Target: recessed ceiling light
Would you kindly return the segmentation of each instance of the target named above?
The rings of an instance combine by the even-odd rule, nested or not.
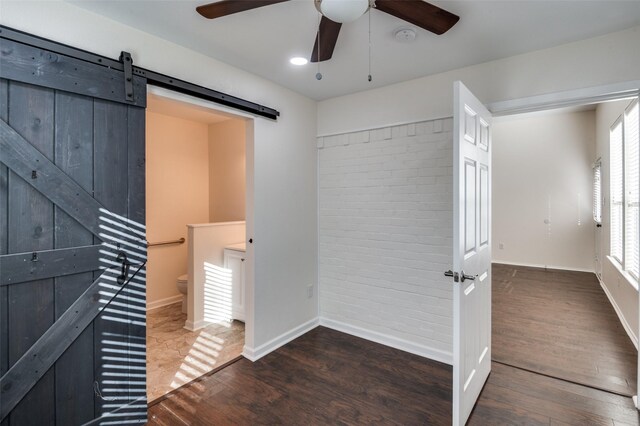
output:
[[[290,59],[290,63],[294,65],[300,66],[305,65],[309,62],[308,61],[306,58],[302,57],[294,57]]]

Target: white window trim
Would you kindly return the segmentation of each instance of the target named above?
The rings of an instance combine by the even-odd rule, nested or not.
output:
[[[616,126],[621,125],[622,138],[622,191],[623,197],[622,204],[622,242],[622,260],[612,254],[611,227],[611,220],[609,220],[609,232],[610,236],[609,255],[606,256],[620,274],[624,276],[631,286],[638,291],[640,278],[626,269],[625,262],[627,257],[626,252],[627,235],[626,228],[627,208],[626,183],[627,177],[625,152],[626,150],[625,117],[626,111],[636,103],[640,104],[640,99],[636,98],[629,103],[619,118],[615,120],[610,129],[610,134]],[[611,217],[611,208],[613,197],[610,193],[609,202],[609,217]],[[611,176],[611,158],[609,158],[609,176]]]
[[[609,159],[609,235],[610,242],[609,247],[609,255],[619,266],[621,270],[625,270],[624,259],[626,239],[625,230],[625,220],[626,216],[625,199],[625,155],[624,132],[624,113],[614,121],[609,130],[609,150],[610,154]],[[611,226],[612,218],[612,207],[614,203],[614,196],[611,192],[611,181],[614,168],[612,164],[611,155],[611,134],[618,125],[621,126],[621,132],[622,136],[621,149],[622,168],[621,173],[622,187],[621,191],[622,199],[619,203],[622,209],[622,214],[621,225],[622,231],[620,245],[621,243],[621,258],[619,258],[613,254],[612,243],[613,245],[612,231],[613,227]]]
[[[605,256],[616,269],[626,280],[636,291],[640,291],[639,288],[638,280],[631,275],[628,271],[625,271],[622,267],[621,263],[615,258],[609,255]]]

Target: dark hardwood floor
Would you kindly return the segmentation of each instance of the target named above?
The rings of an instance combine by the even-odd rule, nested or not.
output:
[[[183,388],[149,408],[149,425],[251,425],[274,424],[295,425],[372,424],[419,425],[447,425],[451,423],[451,367],[446,365],[322,327],[318,327],[255,363],[242,359],[210,376]],[[494,363],[492,372],[468,424],[476,426],[538,424],[551,425],[640,425],[638,414],[631,399]]]
[[[581,384],[630,396],[636,393],[637,353],[594,274],[494,264],[492,282],[492,356],[492,360]]]
[[[451,367],[439,363],[325,328],[319,327],[254,363],[243,359],[206,378],[172,395],[149,409],[149,425],[222,425],[230,424],[245,425],[268,424],[304,425],[355,424],[449,424],[451,417]]]
[[[468,422],[468,426],[507,425],[548,425],[552,426],[571,425],[602,425],[615,426],[640,424],[640,416],[631,398],[622,396],[507,366],[494,362],[492,366],[492,371]]]

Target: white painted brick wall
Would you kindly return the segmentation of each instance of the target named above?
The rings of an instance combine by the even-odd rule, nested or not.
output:
[[[334,136],[318,138],[319,160],[319,288],[321,317],[406,341],[418,346],[448,353],[452,352],[452,283],[443,277],[443,272],[452,267],[452,183],[453,179],[452,122],[451,118]]]

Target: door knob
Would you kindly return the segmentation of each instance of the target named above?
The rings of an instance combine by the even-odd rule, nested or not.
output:
[[[464,271],[462,271],[460,275],[460,281],[463,282],[466,280],[470,280],[473,281],[479,276],[477,275],[469,275],[464,273]]]

